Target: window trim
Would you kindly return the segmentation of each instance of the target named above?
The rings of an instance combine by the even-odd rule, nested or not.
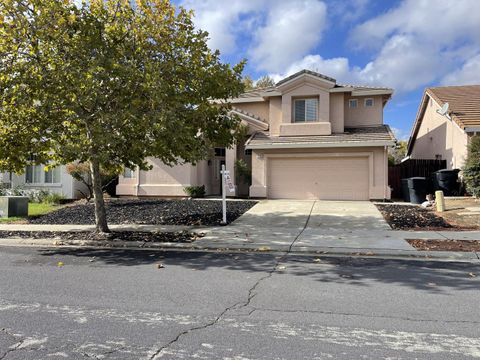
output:
[[[136,179],[136,169],[132,169],[127,167],[125,167],[122,176],[126,179]],[[126,175],[128,171],[130,175],[128,176],[126,176]]]
[[[349,108],[352,109],[358,108],[358,99],[349,99]],[[355,106],[352,106],[352,103],[355,103]]]
[[[365,98],[364,101],[364,107],[374,107],[375,101],[374,103],[374,98]],[[367,106],[367,101],[369,101],[370,99],[372,103],[373,104],[369,106],[368,104]]]
[[[305,97],[295,98],[293,99],[292,108],[292,123],[307,123],[318,122],[319,120],[319,101],[318,97],[317,97],[311,96],[313,97]],[[307,120],[306,117],[306,102],[305,104],[305,116],[304,120],[297,120],[296,118],[295,109],[295,105],[297,101],[305,101],[305,102],[308,100],[314,100],[316,105],[315,110],[315,119],[313,120]]]

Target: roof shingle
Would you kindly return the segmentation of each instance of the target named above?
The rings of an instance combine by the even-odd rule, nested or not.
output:
[[[425,91],[441,106],[448,102],[451,117],[454,119],[461,128],[472,126],[480,126],[480,85],[467,85],[465,86],[458,86],[436,87],[429,88]]]
[[[278,147],[285,145],[291,146],[296,144],[300,145],[309,145],[313,147],[316,144],[323,146],[334,144],[337,146],[343,144],[347,146],[357,144],[360,146],[365,143],[377,142],[381,145],[390,142],[394,142],[395,138],[388,125],[381,125],[377,126],[350,128],[345,128],[345,133],[337,133],[330,135],[293,136],[271,136],[266,132],[258,132],[247,142],[247,148]]]

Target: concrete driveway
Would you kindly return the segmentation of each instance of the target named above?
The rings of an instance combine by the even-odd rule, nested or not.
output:
[[[307,228],[312,229],[320,229],[324,230],[329,229],[346,231],[351,230],[390,230],[389,226],[373,203],[366,201],[324,201],[302,200],[265,200],[260,202],[233,223],[231,227],[238,227],[238,226],[255,228],[262,227],[274,227],[272,228],[284,227],[303,228],[308,220]]]
[[[318,249],[333,248],[370,250],[377,249],[414,250],[400,235],[392,230],[374,204],[367,201],[332,201],[298,200],[263,200],[231,224],[225,227],[216,229],[205,238],[206,241],[225,242],[226,246],[244,247],[259,246],[282,248],[288,247],[293,243],[292,249]]]

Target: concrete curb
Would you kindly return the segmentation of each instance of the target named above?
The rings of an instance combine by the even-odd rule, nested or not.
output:
[[[114,241],[108,242],[100,241],[41,239],[1,238],[0,247],[30,247],[53,248],[115,249],[134,250],[185,251],[255,253],[286,253],[289,246],[273,246],[254,244],[233,244],[229,243],[201,244],[202,240],[190,243],[155,243],[132,241]],[[411,251],[407,250],[369,249],[330,247],[316,247],[294,246],[289,253],[295,255],[330,257],[349,257],[372,258],[435,261],[445,261],[450,262],[455,261],[480,263],[479,254],[472,252]]]

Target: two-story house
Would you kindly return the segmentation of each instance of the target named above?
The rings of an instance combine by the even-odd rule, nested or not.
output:
[[[231,99],[233,113],[240,117],[243,123],[248,126],[248,139],[231,148],[214,148],[210,158],[195,165],[167,166],[156,159],[148,159],[154,168],[149,171],[129,170],[120,178],[116,194],[135,196],[185,196],[184,187],[204,184],[208,195],[219,195],[221,190],[220,165],[225,164],[235,182],[236,192],[229,194],[259,198],[326,199],[335,200],[361,200],[390,198],[390,190],[388,186],[388,147],[395,145],[395,139],[388,126],[383,124],[383,108],[393,93],[392,89],[337,84],[335,79],[307,70],[303,70],[278,82],[274,87],[246,92],[236,99]],[[251,171],[251,185],[235,174],[235,164],[241,158]]]

